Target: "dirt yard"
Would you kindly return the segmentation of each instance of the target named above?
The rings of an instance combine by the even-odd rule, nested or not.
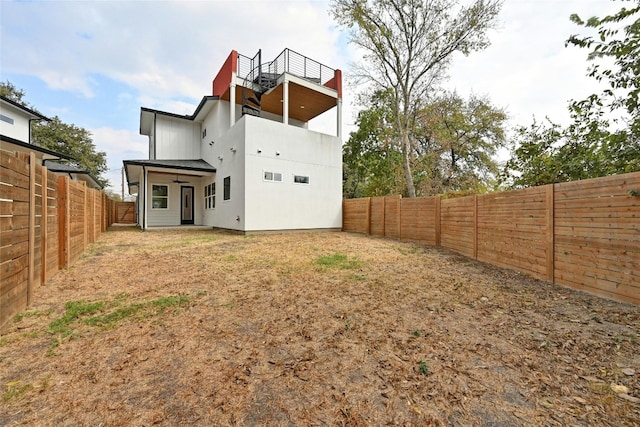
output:
[[[0,339],[0,425],[100,426],[199,425],[323,425],[624,426],[640,426],[640,307],[608,301],[482,264],[441,249],[344,233],[324,233],[242,236],[210,231],[167,230],[143,233],[131,228],[106,232],[71,269],[61,271],[34,293],[35,303],[15,321]]]

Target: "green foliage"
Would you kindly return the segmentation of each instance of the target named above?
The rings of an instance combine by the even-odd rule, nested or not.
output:
[[[378,196],[403,193],[405,189],[402,166],[402,157],[393,137],[392,126],[393,116],[389,106],[389,92],[378,92],[371,96],[370,100],[371,108],[359,112],[357,122],[358,130],[351,133],[350,138],[343,147],[343,171],[345,178],[343,186],[343,194],[345,198],[352,198]]]
[[[143,302],[137,302],[126,304],[129,294],[118,294],[111,302],[99,301],[94,302],[82,301],[73,301],[65,303],[65,313],[59,318],[51,322],[49,326],[49,333],[55,336],[51,343],[48,355],[52,355],[55,348],[61,344],[64,340],[77,334],[78,323],[106,329],[114,327],[127,319],[135,317],[146,318],[161,315],[169,310],[186,306],[192,301],[192,297],[185,295],[174,295]]]
[[[97,151],[93,142],[91,133],[85,129],[72,124],[67,124],[61,121],[56,115],[50,122],[33,122],[31,131],[32,143],[71,157],[75,160],[75,165],[89,172],[105,187],[109,182],[100,175],[107,171],[106,152]],[[37,111],[34,107],[29,105],[25,100],[26,94],[23,90],[18,88],[8,81],[0,83],[0,95],[5,97],[27,108]]]
[[[505,133],[504,126],[507,117],[503,110],[493,106],[486,98],[471,96],[467,101],[455,93],[446,93],[430,102],[425,102],[425,107],[417,113],[417,119],[412,126],[412,146],[410,166],[417,195],[423,196],[454,191],[484,192],[495,178],[499,169],[495,157],[497,150],[505,145]],[[392,129],[393,113],[389,103],[390,97],[389,92],[378,92],[371,97],[371,108],[361,111],[358,118],[358,130],[352,133],[349,140],[343,147],[345,182],[343,189],[345,198],[379,196],[399,193],[408,196],[404,182],[401,151],[393,137],[394,133]]]
[[[405,194],[410,197],[416,197],[415,175],[412,171],[414,133],[414,125],[417,115],[431,95],[437,91],[439,82],[444,79],[453,54],[459,52],[465,54],[485,48],[489,43],[486,33],[494,24],[502,4],[502,0],[477,0],[461,7],[455,0],[332,0],[331,12],[338,24],[350,30],[351,41],[364,51],[363,61],[355,67],[354,74],[357,80],[370,83],[376,92],[388,94],[388,108],[391,113],[388,134],[401,158],[403,184],[406,189]]]
[[[0,95],[25,107],[33,110],[33,108],[27,104],[24,98],[26,94],[23,90],[17,87],[7,80],[7,81],[0,83]]]
[[[329,268],[346,269],[356,269],[362,267],[362,262],[357,259],[350,259],[347,255],[337,252],[330,255],[322,256],[318,257],[314,262],[318,267],[319,270],[325,270]]]
[[[24,383],[21,381],[14,381],[7,384],[7,389],[2,395],[2,399],[5,403],[11,400],[18,399],[29,391],[33,389],[32,385],[28,383]]]
[[[72,124],[67,124],[61,121],[59,117],[55,116],[48,122],[37,122],[33,124],[32,131],[32,142],[40,146],[69,156],[75,159],[78,167],[86,170],[94,176],[103,185],[107,185],[108,181],[100,177],[103,173],[107,171],[106,153],[98,151],[93,143],[91,133],[87,130]]]
[[[640,12],[640,6],[629,10],[623,8],[616,14],[602,18],[593,17],[585,22],[576,13],[570,17],[575,24],[598,29],[598,39],[573,35],[568,39],[567,44],[590,50],[587,60],[592,61],[610,59],[591,65],[588,75],[609,85],[601,94],[593,94],[581,101],[573,101],[569,107],[572,123],[564,128],[548,119],[542,124],[534,121],[530,127],[518,127],[511,151],[512,157],[507,163],[501,177],[502,182],[516,188],[640,171],[640,110],[638,103],[640,87],[640,20],[636,17]],[[614,27],[628,21],[622,30]]]
[[[421,374],[426,376],[430,374],[430,370],[429,366],[427,362],[421,360],[418,365],[418,369]]]
[[[638,100],[640,92],[640,33],[640,4],[630,9],[623,7],[618,13],[601,18],[593,17],[584,22],[576,13],[569,18],[576,24],[588,28],[595,28],[598,32],[598,38],[571,35],[565,44],[590,49],[588,60],[593,61],[598,59],[607,58],[613,59],[613,67],[609,66],[609,62],[592,64],[588,75],[608,84],[609,88],[594,99],[588,99],[574,104],[574,108],[593,108],[594,102],[599,103],[603,97],[609,101],[608,107],[612,110],[622,108],[637,119],[640,114]],[[619,89],[626,93],[623,97],[613,92]],[[621,29],[615,26],[625,22],[628,23]]]
[[[506,145],[505,131],[506,113],[501,109],[493,106],[487,98],[471,95],[467,101],[455,93],[446,93],[425,106],[419,115],[416,130],[416,151],[417,164],[414,169],[421,172],[417,182],[421,195],[431,195],[459,191],[482,192],[496,178],[500,167],[495,159],[498,149]]]

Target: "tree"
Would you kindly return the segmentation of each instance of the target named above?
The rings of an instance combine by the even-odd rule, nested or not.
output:
[[[108,185],[108,181],[100,176],[107,171],[106,152],[97,151],[92,139],[91,133],[86,129],[70,124],[63,123],[59,117],[55,116],[48,122],[40,122],[34,123],[32,130],[32,141],[37,145],[69,156],[75,159],[77,166],[89,172],[104,186]]]
[[[599,96],[595,94],[583,101],[572,104],[577,111],[585,107],[601,107],[605,98],[609,101],[608,106],[611,111],[622,107],[636,122],[640,117],[639,100],[640,86],[640,17],[633,16],[640,13],[640,1],[634,0],[638,6],[630,9],[622,8],[618,13],[601,18],[593,17],[584,22],[577,13],[570,16],[571,21],[584,27],[597,29],[599,38],[583,37],[576,35],[571,35],[565,44],[590,49],[587,59],[592,62],[597,59],[608,58],[613,59],[613,67],[608,67],[604,64],[596,63],[590,67],[588,75],[595,78],[599,81],[606,81],[609,87]],[[632,20],[623,29],[623,37],[618,37],[620,31],[613,26],[628,20]]]
[[[23,106],[27,108],[33,109],[23,99],[26,95],[24,91],[18,88],[7,80],[7,81],[0,83],[0,95]]]
[[[423,194],[433,194],[474,189],[478,190],[494,179],[500,170],[495,157],[499,148],[504,147],[506,143],[505,132],[506,113],[501,109],[493,106],[486,97],[471,96],[466,101],[456,93],[445,93],[427,105],[419,112],[415,146],[417,163],[421,165],[422,173],[419,185]]]
[[[350,137],[343,147],[343,171],[345,178],[343,185],[343,194],[344,198],[368,197],[402,193],[404,187],[402,183],[402,159],[394,144],[391,134],[389,124],[393,120],[391,112],[388,107],[389,92],[379,92],[371,96],[371,107],[359,112],[356,122],[358,130],[351,133]]]
[[[466,101],[455,93],[441,95],[418,112],[415,126],[412,130],[414,137],[411,168],[417,195],[432,195],[452,191],[470,190],[477,191],[487,187],[498,172],[498,165],[494,159],[497,149],[505,144],[504,124],[507,116],[502,110],[492,106],[486,98],[472,96]],[[358,118],[358,130],[352,133],[343,150],[345,179],[344,192],[345,197],[362,197],[401,193],[406,196],[406,188],[402,183],[403,170],[401,156],[389,124],[394,118],[387,99],[392,95],[389,91],[376,93],[372,98],[372,107],[360,112]]]
[[[546,124],[533,123],[529,128],[521,127],[517,129],[511,158],[507,163],[501,179],[512,187],[524,187],[603,176],[640,170],[640,110],[638,103],[640,87],[640,19],[636,18],[640,7],[628,10],[623,8],[617,13],[603,18],[593,17],[585,22],[575,13],[570,19],[576,24],[598,29],[599,39],[571,35],[566,44],[589,49],[588,60],[614,59],[612,63],[608,61],[593,64],[588,71],[589,76],[608,83],[608,88],[599,94],[593,94],[580,101],[573,101],[569,106],[572,122],[565,129],[549,120]],[[623,36],[619,38],[620,30],[613,27],[628,20],[632,20],[622,30]]]
[[[104,186],[108,185],[108,180],[102,177],[103,173],[107,171],[106,152],[96,151],[90,131],[72,124],[67,124],[61,121],[56,115],[50,122],[35,122],[32,126],[31,143],[69,156],[75,159],[75,165],[89,172]],[[26,93],[7,81],[0,84],[0,94],[5,97],[25,107],[38,111],[31,106],[24,100]]]
[[[374,90],[389,91],[393,121],[390,125],[401,154],[407,196],[415,198],[416,192],[411,167],[413,152],[413,131],[418,112],[424,107],[424,103],[435,90],[439,81],[444,78],[454,52],[460,52],[466,55],[473,51],[485,48],[489,43],[485,33],[493,26],[502,4],[502,0],[477,0],[467,7],[458,7],[457,1],[449,0],[332,0],[331,14],[341,26],[352,29],[351,41],[364,50],[364,63],[356,65],[355,76],[374,85]],[[454,17],[450,12],[456,8],[460,9]]]

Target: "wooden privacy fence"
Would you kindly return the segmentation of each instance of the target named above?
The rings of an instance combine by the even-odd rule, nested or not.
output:
[[[114,220],[113,223],[126,224],[136,224],[136,206],[135,202],[112,202],[112,212]]]
[[[601,178],[542,186],[528,189],[449,199],[438,197],[404,199],[398,196],[343,200],[343,230],[388,237],[445,247],[481,261],[527,273],[533,277],[621,301],[640,304],[640,172]]]
[[[111,214],[113,203],[103,192],[86,187],[83,182],[71,181],[67,176],[58,176],[37,163],[34,154],[16,153],[0,150],[0,332],[6,326],[9,320],[32,302],[32,292],[35,287],[44,283],[55,272],[70,265],[79,258],[88,244],[93,242],[115,221]]]

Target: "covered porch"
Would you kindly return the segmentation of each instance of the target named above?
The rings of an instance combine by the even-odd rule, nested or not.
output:
[[[162,227],[171,227],[206,226],[206,211],[212,209],[210,203],[212,184],[215,178],[216,169],[204,160],[124,160],[124,165],[126,178],[130,194],[137,195],[138,219],[139,224],[142,229],[148,229]]]

